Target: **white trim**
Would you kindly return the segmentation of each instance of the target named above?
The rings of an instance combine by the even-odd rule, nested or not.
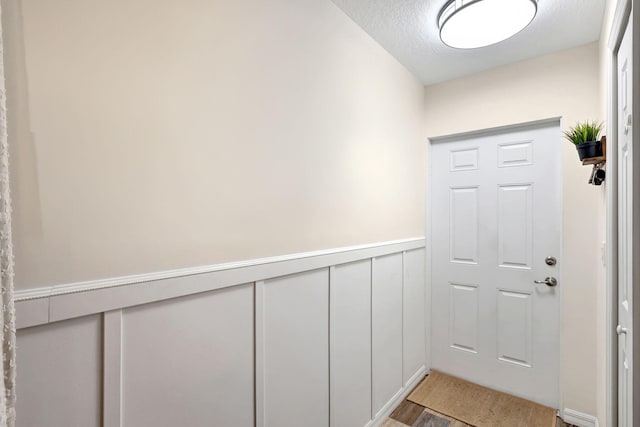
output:
[[[373,285],[375,266],[377,259],[372,257],[371,262],[371,289],[370,293],[371,305],[370,309],[371,317],[370,319],[371,323],[371,391],[371,414],[370,412],[371,423],[377,418],[375,401],[376,391],[376,384],[375,379],[377,373],[375,369],[374,356],[374,350],[373,346],[374,340],[373,333],[374,335],[374,330],[373,323],[374,319],[373,294],[374,294]],[[367,424],[368,426],[372,424]]]
[[[403,388],[405,385],[405,355],[405,311],[406,311],[404,295],[405,295],[406,274],[405,263],[405,259],[406,251],[400,252],[401,269],[402,273],[401,278],[401,282],[400,297],[402,302],[401,305],[401,341],[402,344],[401,349],[401,370],[402,382]],[[373,310],[372,312],[372,328],[373,326]],[[373,276],[372,281],[373,283]],[[373,349],[373,342],[372,347]]]
[[[328,332],[329,330],[328,339],[328,372],[329,376],[328,381],[329,387],[329,398],[328,402],[329,410],[329,426],[332,427],[336,425],[335,416],[335,411],[331,409],[336,395],[335,390],[335,386],[336,382],[334,376],[336,371],[332,369],[331,362],[334,358],[333,353],[335,350],[335,324],[333,321],[331,311],[336,303],[335,298],[335,292],[332,292],[332,286],[335,281],[335,274],[336,266],[329,266],[328,279]]]
[[[103,427],[121,427],[123,418],[122,409],[123,409],[122,400],[123,395],[122,390],[122,310],[117,310],[103,313]]]
[[[564,415],[563,419],[565,423],[572,424],[579,427],[599,427],[598,419],[594,416],[576,411],[565,407],[564,411]]]
[[[370,262],[370,276],[369,293],[370,301],[369,299],[370,329],[370,349],[371,349],[369,362],[371,367],[370,372],[370,391],[371,389],[370,398],[370,412],[369,416],[370,420],[374,419],[374,410],[375,405],[374,401],[375,385],[374,368],[373,345],[374,340],[373,333],[373,286],[374,268],[375,258],[372,258]],[[365,427],[370,427],[372,421],[371,420]]]
[[[638,76],[640,72],[640,44],[638,40],[638,33],[640,29],[640,9],[637,1],[632,9],[632,23],[634,35],[632,44],[633,66],[633,80],[632,109],[633,146],[637,148],[633,149],[633,192],[632,196],[633,216],[633,225],[632,250],[633,258],[632,273],[633,289],[640,290],[640,242],[640,148],[640,100],[640,80]],[[640,318],[640,292],[633,292],[633,304],[634,310],[632,323],[633,361],[633,392],[632,396],[633,406],[632,415],[634,424],[638,424],[640,417]]]
[[[433,175],[430,161],[432,153],[432,144],[431,140],[427,140],[426,155],[427,182],[426,189],[426,205],[425,210],[426,214],[425,223],[425,254],[426,258],[425,263],[425,326],[426,333],[425,340],[425,365],[427,372],[431,372],[432,357],[431,334],[432,323],[431,319],[432,307],[432,275],[431,277],[432,256],[431,217],[433,212],[432,208],[431,185]]]
[[[316,257],[366,249],[377,248],[383,246],[417,242],[423,240],[423,237],[418,237],[391,241],[330,249],[247,260],[243,261],[209,265],[133,275],[86,281],[67,284],[48,286],[32,289],[16,291],[15,301],[18,302],[31,299],[48,297],[135,284],[140,283],[188,276],[257,266]]]
[[[31,289],[19,290],[15,291],[15,302],[21,302],[38,299],[47,298],[51,295],[51,292],[54,286],[45,286]]]
[[[478,137],[489,134],[494,134],[512,132],[523,128],[528,129],[552,125],[556,123],[561,124],[562,117],[558,116],[550,118],[526,122],[512,124],[476,130],[431,137],[428,138],[428,143],[431,144],[445,142],[449,142],[453,140],[460,140]]]
[[[617,0],[617,2],[608,43],[609,53],[613,54],[618,49],[624,34],[625,29],[629,19],[632,7],[632,0]],[[617,69],[615,75],[617,75]]]
[[[16,321],[16,329],[20,329],[48,323],[49,319],[49,298],[37,298],[14,303],[17,312]]]
[[[564,392],[565,373],[564,369],[565,347],[563,336],[563,332],[565,323],[564,310],[564,285],[559,290],[559,295],[560,301],[558,309],[559,321],[559,337],[558,372],[559,376],[558,383],[558,408],[564,408],[565,399]],[[561,256],[563,261],[565,258],[564,226],[565,203],[564,205],[564,193],[565,185],[558,185],[556,195],[559,199],[558,204],[560,208],[558,214],[560,219],[561,231],[559,236]],[[563,154],[560,148],[556,157],[558,164],[560,178],[564,180],[564,163],[562,159]],[[563,116],[548,120],[549,124],[557,120],[559,129],[561,135],[564,124]],[[557,273],[560,281],[565,277],[564,262],[557,266]]]
[[[254,321],[255,347],[254,360],[255,364],[254,379],[254,400],[255,402],[254,409],[255,427],[264,427],[265,415],[264,413],[265,409],[264,400],[265,396],[264,389],[264,288],[265,284],[264,281],[257,281],[254,286]]]
[[[53,286],[16,292],[16,307],[19,327],[34,326],[56,321],[114,310],[137,305],[240,285],[287,275],[400,252],[424,247],[424,237],[385,242],[251,260],[175,270]]]

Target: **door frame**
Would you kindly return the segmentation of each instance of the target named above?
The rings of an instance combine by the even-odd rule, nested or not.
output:
[[[607,48],[608,69],[607,74],[607,131],[609,135],[607,143],[607,186],[606,209],[607,216],[606,233],[606,263],[607,267],[606,284],[607,297],[605,326],[606,352],[606,407],[605,419],[606,425],[617,426],[618,404],[618,337],[615,331],[618,321],[618,294],[617,290],[618,240],[618,175],[617,154],[618,148],[617,137],[618,71],[617,54],[628,23],[632,23],[635,32],[640,30],[640,11],[638,7],[632,8],[633,0],[618,0]],[[640,77],[640,42],[632,45],[632,58],[633,68],[632,81],[633,87],[632,106],[633,114],[632,119],[633,143],[635,147],[640,147]],[[635,314],[632,329],[634,349],[633,364],[633,386],[634,396],[640,396],[640,351],[637,346],[640,341],[640,316]],[[632,210],[640,213],[640,149],[635,149],[632,157],[634,189],[632,196]],[[633,215],[633,227],[632,246],[635,254],[640,254],[640,215]],[[633,287],[640,290],[640,257],[636,256],[632,268]],[[640,292],[634,292],[633,303],[635,310],[640,309]],[[640,399],[635,398],[632,410],[634,414],[640,414]]]
[[[477,137],[489,134],[506,133],[512,131],[546,125],[556,125],[562,131],[562,116],[482,129],[431,137],[427,138],[426,145],[426,155],[427,175],[425,216],[425,251],[426,255],[425,266],[425,335],[425,365],[427,373],[430,373],[432,365],[431,344],[432,310],[432,265],[431,261],[432,257],[432,195],[433,169],[431,163],[433,145],[464,138]],[[563,380],[563,364],[564,346],[562,338],[562,333],[564,318],[563,300],[564,288],[560,286],[558,296],[560,300],[558,305],[559,331],[558,365],[559,369],[558,388],[559,395],[558,408],[560,415],[564,417]],[[558,189],[558,196],[561,200],[560,207],[561,226],[565,227],[562,222],[564,208],[563,199],[563,184]],[[557,272],[558,279],[562,284],[563,276],[562,262],[559,264]],[[557,151],[557,155],[561,158],[563,154],[560,143],[553,148]],[[559,161],[560,177],[564,174],[564,163]],[[564,240],[561,232],[560,241],[561,248],[564,248]]]

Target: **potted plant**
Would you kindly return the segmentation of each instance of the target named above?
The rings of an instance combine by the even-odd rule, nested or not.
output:
[[[580,160],[583,160],[589,158],[599,157],[603,155],[602,144],[600,140],[599,141],[600,134],[604,126],[602,122],[588,121],[583,122],[578,122],[575,126],[564,132],[565,137],[576,146]]]

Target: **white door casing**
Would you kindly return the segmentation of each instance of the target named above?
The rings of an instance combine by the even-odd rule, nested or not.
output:
[[[559,380],[561,268],[562,201],[561,138],[559,119],[431,140],[431,234],[432,368],[496,389],[504,391],[557,408],[559,404]],[[557,288],[533,282],[554,276],[558,281]],[[557,258],[557,265],[549,266],[544,261],[549,255]]]
[[[629,22],[625,31],[619,48],[617,65],[618,97],[617,115],[618,119],[618,178],[618,325],[615,331],[619,334],[618,345],[618,422],[620,426],[633,426],[633,276],[633,142],[632,115],[633,97],[632,26]]]

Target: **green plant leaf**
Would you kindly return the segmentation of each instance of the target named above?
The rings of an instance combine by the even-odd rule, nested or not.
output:
[[[589,121],[579,122],[574,126],[563,132],[565,137],[565,138],[576,145],[591,141],[597,141],[604,127],[603,122]]]

